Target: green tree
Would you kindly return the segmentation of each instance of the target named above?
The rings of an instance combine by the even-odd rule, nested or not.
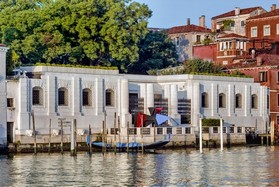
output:
[[[43,0],[39,1],[33,0],[8,0],[0,2],[0,34],[2,42],[7,45],[15,52],[18,57],[18,61],[23,64],[40,62],[59,63],[81,64],[88,65],[115,65],[112,63],[129,61],[134,63],[138,58],[138,46],[140,39],[147,34],[147,19],[151,16],[151,12],[145,4],[141,4],[127,0],[74,0],[70,1],[66,0]]]
[[[185,72],[182,72],[186,74],[195,73],[216,73],[214,74],[222,73],[222,67],[217,65],[214,65],[212,62],[208,61],[204,61],[200,59],[191,59],[193,60],[188,60],[184,62],[183,67],[184,65],[183,70]]]
[[[137,62],[131,63],[128,66],[128,73],[145,74],[147,74],[148,71],[152,69],[161,69],[169,67],[176,66],[177,64],[177,55],[176,51],[175,46],[165,33],[166,32],[160,31],[162,32],[154,31],[150,31],[141,41],[139,45],[139,59]]]

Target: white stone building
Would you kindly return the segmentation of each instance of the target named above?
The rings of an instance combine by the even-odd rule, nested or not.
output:
[[[36,126],[36,133],[48,135],[50,122],[53,134],[58,133],[60,128],[59,123],[61,118],[65,122],[76,119],[78,131],[83,134],[90,124],[94,132],[101,132],[103,121],[106,121],[107,128],[114,128],[114,114],[120,117],[120,123],[122,128],[127,127],[127,121],[131,125],[133,122],[131,113],[138,111],[148,114],[148,107],[162,107],[164,113],[170,116],[173,120],[167,122],[171,125],[182,125],[194,127],[198,127],[199,118],[205,118],[224,119],[225,125],[230,126],[238,126],[250,128],[255,128],[260,132],[265,132],[267,127],[269,116],[268,100],[269,90],[258,83],[254,83],[253,78],[224,77],[220,76],[188,75],[151,76],[141,75],[129,75],[119,74],[117,70],[107,70],[80,68],[61,67],[45,66],[36,66],[32,67],[21,67],[22,74],[16,80],[7,80],[7,99],[9,104],[7,108],[7,121],[8,137],[14,137],[9,139],[9,141],[20,140],[20,137],[32,135],[33,124],[32,111],[34,111],[34,119]]]

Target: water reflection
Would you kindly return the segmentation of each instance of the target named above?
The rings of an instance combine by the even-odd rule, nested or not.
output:
[[[277,170],[279,166],[279,147],[261,147],[243,148],[233,148],[222,151],[216,150],[204,150],[203,155],[195,150],[189,150],[161,151],[155,154],[144,154],[108,153],[103,156],[101,153],[95,153],[91,157],[84,153],[79,153],[77,157],[70,157],[69,155],[51,154],[53,155],[39,154],[38,156],[28,155],[17,155],[10,159],[4,156],[0,157],[0,173],[1,177],[0,182],[0,186],[279,186],[279,176]]]

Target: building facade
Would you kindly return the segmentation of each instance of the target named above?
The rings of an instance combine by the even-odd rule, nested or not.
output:
[[[206,118],[223,119],[226,126],[238,126],[255,129],[261,132],[265,132],[269,121],[269,112],[267,101],[269,90],[265,87],[253,82],[253,79],[247,78],[194,75],[145,76],[137,75],[126,75],[120,74],[115,70],[97,70],[82,68],[50,67],[46,66],[37,66],[35,67],[22,67],[20,71],[25,72],[15,80],[9,80],[7,83],[7,95],[8,99],[13,101],[13,106],[7,106],[7,123],[10,130],[8,136],[13,137],[8,141],[20,141],[26,136],[32,136],[33,123],[36,123],[36,133],[41,134],[49,134],[49,125],[51,124],[52,134],[59,134],[60,124],[61,121],[66,123],[74,119],[77,121],[77,128],[80,133],[86,133],[86,130],[90,124],[94,132],[101,132],[103,121],[106,121],[106,128],[114,128],[115,115],[120,117],[119,118],[121,128],[126,128],[129,121],[130,127],[134,126],[132,118],[135,111],[139,111],[149,115],[148,107],[163,107],[163,113],[171,117],[168,125],[172,126],[181,125],[198,128],[200,118]]]
[[[271,11],[248,19],[246,25],[246,31],[248,39],[249,39],[248,48],[252,50],[253,49],[255,54],[262,54],[266,53],[271,54],[279,54],[279,9],[276,9],[276,5],[274,3],[271,8]]]
[[[173,41],[176,46],[176,50],[178,55],[178,61],[181,62],[185,61],[187,59],[192,59],[193,57],[193,46],[196,45],[202,44],[205,42],[211,41],[212,37],[211,34],[211,30],[205,27],[205,16],[202,16],[199,18],[200,24],[199,26],[191,24],[189,17],[187,20],[187,25],[173,27],[167,30],[168,35]]]

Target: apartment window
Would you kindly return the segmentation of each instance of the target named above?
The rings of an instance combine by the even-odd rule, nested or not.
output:
[[[201,35],[197,35],[196,37],[196,41],[197,43],[201,42]]]
[[[245,25],[245,21],[241,21],[241,27],[244,27]]]
[[[276,28],[277,32],[276,32],[278,36],[279,34],[279,22],[276,27],[277,29]]]
[[[209,104],[208,103],[208,95],[205,91],[203,94],[202,92],[202,101],[201,99],[202,103],[201,103],[203,108],[208,108]]]
[[[219,94],[219,108],[225,108],[226,106],[226,97],[224,93],[220,93],[222,94]]]
[[[242,98],[241,94],[236,94],[235,101],[235,107],[238,108],[242,108]]]
[[[251,37],[257,37],[257,27],[251,27]]]
[[[265,25],[264,28],[264,36],[269,36],[270,34],[270,25]]]
[[[252,104],[251,108],[253,109],[257,109],[258,107],[258,98],[256,94],[253,94],[251,100],[252,98],[251,106]]]
[[[63,106],[68,106],[68,90],[65,88],[59,88],[58,93],[58,105]]]
[[[277,105],[279,108],[279,94],[277,94]]]
[[[14,99],[12,98],[7,98],[7,107],[14,107]]]
[[[230,24],[230,27],[234,27],[235,26],[235,22],[233,20]]]
[[[267,72],[259,72],[259,81],[262,82],[267,82]]]
[[[176,45],[179,46],[180,40],[180,38],[178,37],[176,37]]]
[[[83,106],[92,106],[92,94],[90,89],[86,88],[87,89],[83,89],[82,96],[82,102]]]
[[[106,92],[106,106],[114,106],[114,91],[110,89],[107,89]]]
[[[43,103],[43,89],[40,87],[34,87],[32,90],[32,104],[35,105],[42,105]]]
[[[279,83],[279,70],[277,73],[277,83]]]

